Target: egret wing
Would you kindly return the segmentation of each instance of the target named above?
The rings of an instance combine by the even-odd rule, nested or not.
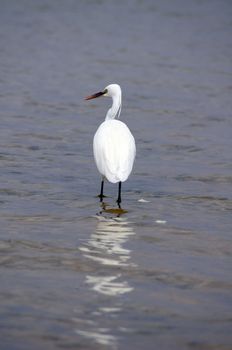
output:
[[[123,122],[116,120],[110,120],[102,123],[98,129],[95,135],[94,140],[94,155],[97,167],[100,173],[104,176],[111,182],[116,183],[114,182],[125,181],[131,173],[135,156],[136,151],[134,138],[127,126]]]

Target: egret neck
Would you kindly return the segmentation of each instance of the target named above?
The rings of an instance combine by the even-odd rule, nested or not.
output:
[[[111,108],[107,112],[105,120],[111,120],[115,118],[119,118],[121,111],[121,90],[119,90],[117,94],[114,94],[111,96],[113,101]]]

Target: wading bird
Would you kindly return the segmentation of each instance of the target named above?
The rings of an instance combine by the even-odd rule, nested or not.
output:
[[[117,202],[120,209],[121,197],[121,183],[127,180],[132,170],[136,152],[135,140],[126,124],[117,119],[119,118],[121,111],[121,89],[119,85],[115,84],[110,84],[102,91],[86,97],[85,100],[93,99],[102,96],[108,96],[112,98],[113,102],[111,107],[108,111],[104,122],[100,125],[95,134],[93,141],[93,151],[96,164],[98,170],[102,176],[101,189],[99,197],[101,202],[103,201],[104,180],[106,179],[112,183],[119,183],[118,188],[118,195]]]

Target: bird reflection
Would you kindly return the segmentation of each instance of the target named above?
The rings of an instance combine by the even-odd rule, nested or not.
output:
[[[109,323],[109,315],[112,320],[119,316],[121,310],[121,302],[119,297],[124,294],[132,291],[133,287],[129,285],[126,276],[127,269],[123,270],[125,267],[134,266],[130,260],[131,256],[131,251],[125,245],[131,235],[135,234],[132,226],[124,215],[126,211],[120,208],[115,209],[107,207],[106,203],[102,203],[101,211],[96,216],[97,222],[95,231],[91,235],[89,239],[79,248],[82,252],[84,257],[87,258],[94,267],[95,272],[90,275],[85,275],[86,283],[92,291],[101,295],[96,306],[91,313],[91,319],[85,320],[82,318],[75,318],[76,327],[75,332],[79,335],[93,341],[102,347],[105,346],[112,350],[118,349],[118,338],[115,333],[115,324]]]
[[[119,208],[117,209],[108,209],[104,203],[102,205],[102,210],[96,216],[97,220],[97,224],[95,232],[93,232],[89,240],[79,249],[83,252],[85,257],[99,264],[113,268],[114,267],[130,266],[134,265],[130,261],[130,250],[124,246],[130,236],[135,234],[133,228],[124,216],[122,215],[127,212]],[[102,276],[97,275],[91,276],[90,275],[86,276],[86,281],[92,288],[96,292],[107,295],[115,296],[132,291],[134,289],[127,283],[129,282],[123,280],[123,276],[116,270],[111,270],[111,274],[107,276],[106,275]]]

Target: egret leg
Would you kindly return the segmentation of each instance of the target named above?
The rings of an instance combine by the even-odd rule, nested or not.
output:
[[[118,191],[118,197],[117,202],[120,209],[121,207],[120,205],[121,201],[121,181],[119,182]]]
[[[99,197],[101,202],[103,201],[103,197],[104,197],[103,193],[104,187],[104,180],[102,180],[101,185],[101,189]]]

